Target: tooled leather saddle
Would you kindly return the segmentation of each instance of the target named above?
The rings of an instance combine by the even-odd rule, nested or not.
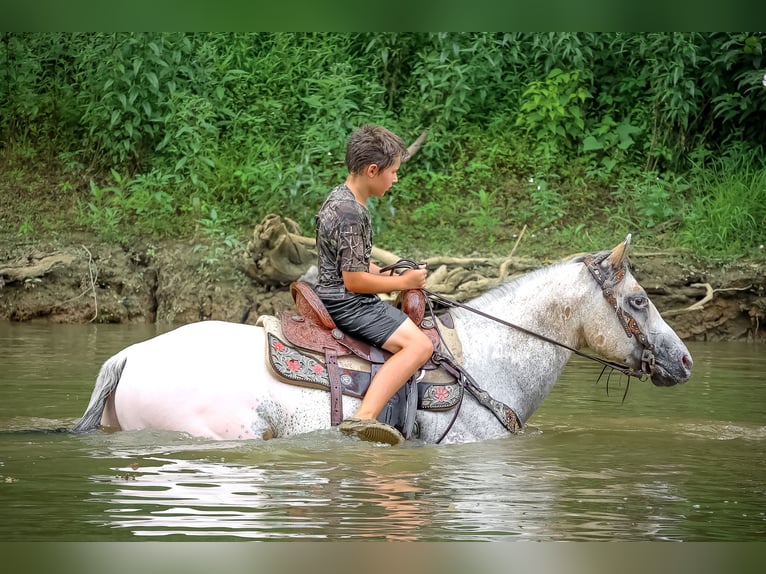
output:
[[[267,362],[277,378],[287,383],[330,391],[330,420],[334,427],[343,420],[342,394],[362,398],[377,371],[392,354],[343,333],[334,322],[310,284],[302,281],[291,283],[290,289],[296,309],[285,311],[280,318],[261,316],[257,322],[267,330]],[[437,353],[392,398],[377,418],[399,429],[406,438],[412,436],[416,409],[447,410],[456,406],[463,396],[456,375],[435,358],[446,354],[458,361],[460,356],[459,341],[454,333],[448,313],[440,317],[426,316],[426,295],[420,290],[402,291],[396,303],[431,340]],[[442,338],[446,332],[450,348]]]

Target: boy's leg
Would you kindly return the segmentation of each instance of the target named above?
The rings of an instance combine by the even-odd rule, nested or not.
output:
[[[388,401],[398,390],[431,356],[434,349],[431,341],[414,323],[411,319],[407,318],[386,341],[382,348],[394,354],[380,368],[371,383],[354,417],[360,419],[375,419]]]

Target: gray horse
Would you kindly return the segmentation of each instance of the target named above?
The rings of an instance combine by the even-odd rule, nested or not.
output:
[[[552,389],[572,354],[586,347],[607,360],[619,362],[632,372],[648,374],[655,385],[669,386],[688,381],[693,363],[688,349],[660,315],[626,265],[630,236],[613,249],[555,264],[500,285],[467,304],[470,308],[451,309],[454,327],[462,346],[463,368],[493,400],[512,409],[521,424],[528,420]],[[328,392],[286,384],[275,378],[266,360],[266,332],[262,327],[216,321],[208,321],[187,325],[122,350],[103,364],[85,414],[73,429],[80,432],[104,426],[115,430],[166,429],[214,439],[264,439],[290,436],[330,427]],[[417,411],[418,438],[425,442],[469,442],[506,436],[511,432],[496,415],[467,393],[456,419],[451,412]],[[359,399],[343,396],[343,412],[355,412]]]

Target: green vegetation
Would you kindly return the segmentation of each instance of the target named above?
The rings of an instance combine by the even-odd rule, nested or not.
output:
[[[270,212],[294,219],[310,235],[312,218],[327,191],[344,177],[343,155],[348,134],[361,123],[382,123],[411,141],[428,128],[427,144],[400,170],[400,182],[373,209],[377,245],[401,252],[507,252],[526,224],[525,246],[539,253],[605,248],[630,231],[647,247],[689,248],[708,258],[762,256],[766,215],[766,70],[764,33],[260,33],[127,33],[0,33],[0,197],[14,197],[22,208],[4,232],[26,237],[77,229],[96,233],[106,240],[123,241],[136,236],[179,237],[201,234],[230,244]]]

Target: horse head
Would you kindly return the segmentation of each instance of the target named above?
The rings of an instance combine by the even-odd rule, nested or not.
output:
[[[612,360],[621,361],[636,372],[648,375],[656,386],[668,386],[688,382],[693,362],[690,353],[679,337],[665,321],[630,271],[627,254],[631,236],[629,235],[611,251],[600,252],[577,259],[584,264],[594,289],[601,292],[600,303],[586,312],[598,314],[597,320],[587,321],[583,333],[586,345]]]

